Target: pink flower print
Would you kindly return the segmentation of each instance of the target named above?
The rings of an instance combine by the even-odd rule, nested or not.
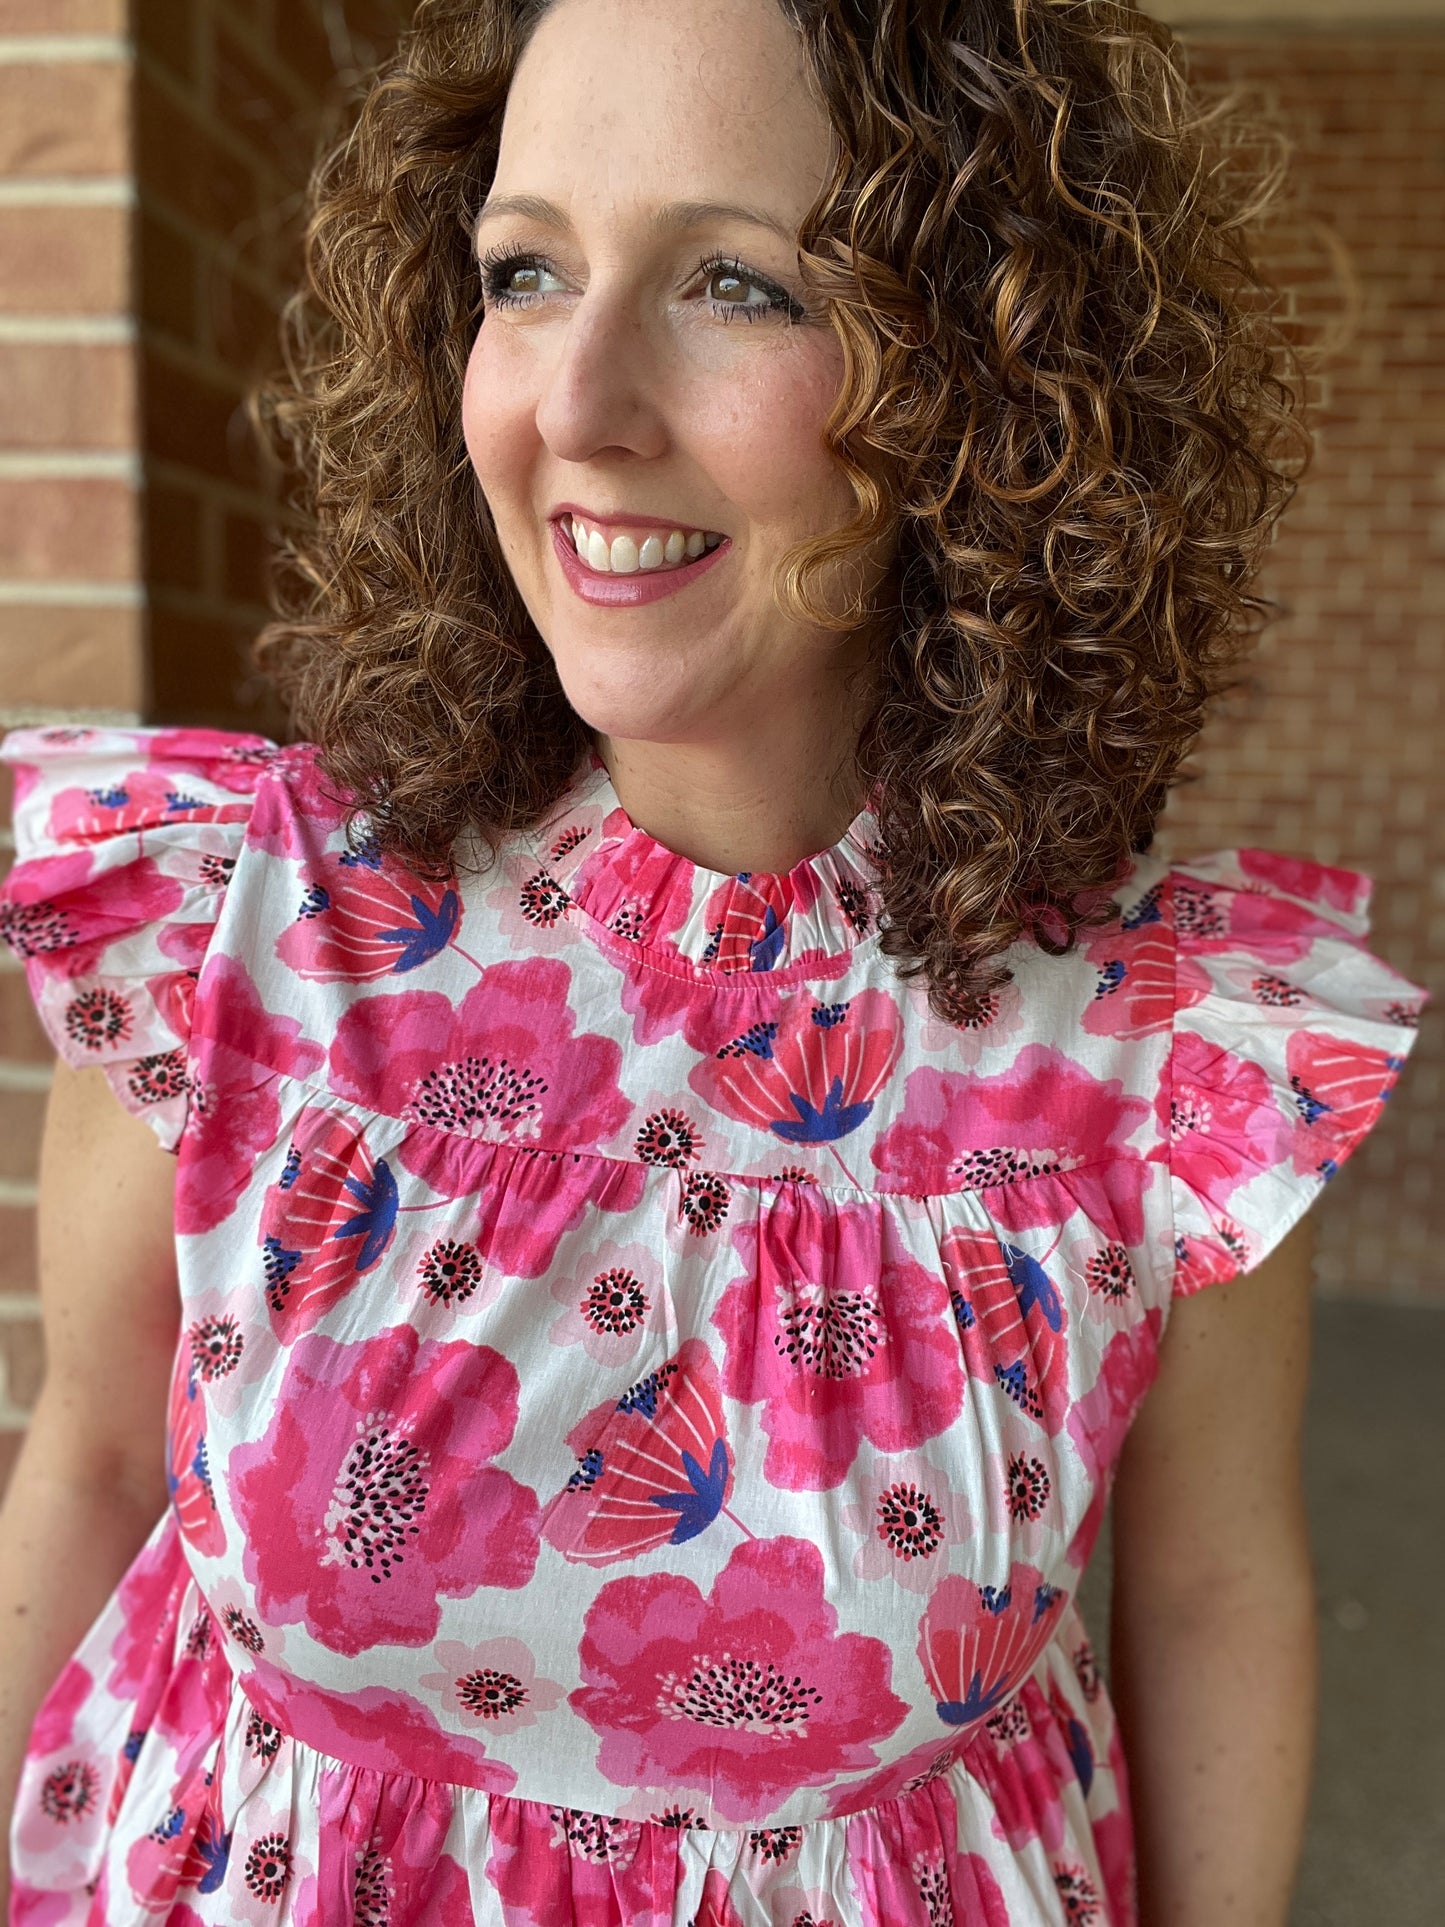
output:
[[[147,925],[159,924],[182,903],[186,888],[178,878],[162,874],[151,857],[140,857],[92,875],[95,857],[88,849],[59,856],[34,858],[13,870],[5,882],[3,903],[0,907],[0,937],[22,961],[63,952],[50,967],[65,978],[95,976],[116,940]]]
[[[261,1439],[232,1449],[227,1482],[245,1541],[244,1569],[264,1619],[279,1625],[302,1620],[313,1637],[332,1651],[354,1655],[376,1644],[422,1645],[435,1637],[443,1596],[462,1597],[482,1586],[517,1588],[530,1582],[538,1550],[536,1494],[488,1462],[510,1444],[518,1413],[518,1377],[510,1361],[486,1345],[424,1341],[405,1324],[349,1346],[309,1332],[292,1346],[269,1427]]]
[[[917,1195],[956,1190],[986,1190],[990,1215],[1008,1231],[1063,1224],[1078,1210],[1130,1244],[1143,1239],[1142,1197],[1148,1173],[1142,1159],[1130,1156],[1128,1142],[1150,1113],[1145,1101],[1127,1095],[1119,1079],[1101,1080],[1054,1048],[1033,1043],[1022,1048],[1009,1070],[995,1077],[948,1073],[924,1065],[908,1075],[901,1115],[877,1140],[871,1155],[887,1189]]]
[[[1253,1254],[1251,1243],[1244,1231],[1230,1219],[1221,1217],[1217,1223],[1215,1237],[1180,1234],[1175,1241],[1176,1263],[1173,1286],[1176,1295],[1187,1296],[1214,1283],[1227,1282],[1238,1276],[1249,1264]]]
[[[1160,1104],[1168,1116],[1171,1173],[1211,1206],[1223,1210],[1238,1187],[1288,1157],[1291,1133],[1266,1071],[1256,1062],[1233,1054],[1192,1031],[1180,1031],[1175,1038],[1169,1075],[1161,1091]]]
[[[681,1545],[706,1530],[726,1508],[734,1479],[716,1367],[705,1342],[688,1338],[673,1356],[628,1389],[618,1401],[604,1401],[582,1418],[566,1436],[578,1467],[545,1512],[541,1535],[570,1560],[599,1566],[635,1557],[664,1545]]]
[[[928,1593],[948,1568],[952,1546],[966,1543],[972,1530],[966,1499],[952,1488],[945,1473],[922,1453],[877,1457],[868,1475],[857,1478],[858,1500],[839,1509],[840,1523],[863,1539],[853,1558],[853,1571],[860,1579],[892,1581],[920,1594]]]
[[[565,1690],[561,1684],[538,1674],[533,1653],[521,1639],[500,1636],[470,1647],[458,1641],[441,1641],[433,1650],[441,1671],[421,1675],[418,1683],[439,1696],[452,1719],[461,1718],[483,1736],[518,1731],[535,1724],[539,1714],[555,1710]]]
[[[1340,938],[1342,925],[1337,917],[1319,915],[1315,908],[1280,894],[1276,881],[1264,878],[1252,886],[1236,887],[1233,883],[1213,884],[1198,877],[1176,873],[1173,886],[1179,944],[1185,955],[1205,956],[1235,953],[1247,956],[1256,967],[1265,962],[1279,967],[1303,958],[1318,937]],[[1299,880],[1306,881],[1311,870],[1325,876],[1332,874],[1314,865],[1302,865]],[[1351,873],[1335,872],[1335,876],[1346,877]]]
[[[705,1875],[699,1907],[690,1927],[747,1927],[744,1919],[732,1902],[729,1877],[720,1869],[712,1866]]]
[[[1352,917],[1363,914],[1368,905],[1371,889],[1371,879],[1359,873],[1265,850],[1242,848],[1237,853],[1240,869],[1247,876],[1309,903],[1323,903]]]
[[[634,1821],[535,1801],[511,1799],[494,1804],[489,1815],[491,1850],[485,1872],[498,1897],[507,1927],[673,1927],[672,1901],[679,1882],[676,1836]]]
[[[1030,1679],[1013,1698],[986,1719],[982,1733],[971,1743],[967,1757],[968,1770],[986,1790],[995,1810],[994,1824],[1016,1852],[1039,1839],[1051,1854],[1063,1846],[1066,1818],[1061,1789],[1078,1780],[1087,1794],[1094,1769],[1087,1733],[1064,1706],[1053,1707],[1037,1684]]]
[[[136,746],[146,754],[150,769],[182,776],[193,775],[229,792],[249,797],[257,785],[259,772],[275,763],[309,756],[309,745],[299,745],[283,751],[266,736],[202,728],[180,727],[149,732]]]
[[[762,1426],[769,1439],[763,1471],[768,1483],[785,1490],[829,1490],[842,1483],[865,1437],[879,1453],[912,1451],[953,1424],[963,1406],[964,1375],[943,1281],[897,1244],[892,1222],[873,1204],[837,1205],[816,1186],[789,1186],[765,1211],[756,1230],[734,1234],[749,1269],[725,1291],[712,1320],[726,1343],[723,1390],[745,1404],[763,1402]]]
[[[759,972],[774,969],[782,955],[786,939],[786,919],[791,908],[808,909],[816,899],[816,874],[804,868],[795,880],[768,873],[738,873],[713,892],[704,909],[704,920],[712,934],[702,959],[705,965],[727,971]]]
[[[958,1851],[958,1817],[953,1791],[930,1779],[909,1796],[851,1814],[846,1830],[846,1854],[862,1927],[986,1927],[1009,1927],[1009,1914],[995,1878],[982,1855]]]
[[[864,990],[847,1002],[819,1003],[806,992],[785,997],[776,1005],[777,1017],[757,1020],[714,1054],[703,1058],[689,1073],[689,1085],[715,1110],[793,1144],[831,1144],[861,1126],[897,1064],[902,1042],[902,1024],[896,1001],[882,990]]]
[[[134,1902],[144,1911],[172,1920],[172,1905],[181,1887],[195,1888],[201,1894],[215,1893],[227,1877],[232,1836],[223,1828],[219,1784],[213,1770],[195,1770],[171,1793],[169,1805],[156,1823],[129,1847],[124,1864]]]
[[[273,1350],[264,1340],[264,1321],[259,1321],[254,1282],[247,1280],[228,1292],[215,1287],[188,1294],[179,1343],[188,1352],[195,1381],[210,1416],[235,1417],[256,1382],[268,1369]]]
[[[1342,1036],[1307,1030],[1290,1033],[1286,1045],[1286,1064],[1298,1117],[1293,1134],[1292,1155],[1295,1171],[1331,1177],[1370,1129],[1402,1068],[1403,1060]]]
[[[918,1658],[935,1697],[939,1718],[950,1727],[973,1726],[1003,1704],[1022,1685],[1046,1648],[1069,1595],[1044,1582],[1036,1567],[1015,1563],[1004,1587],[982,1586],[960,1575],[950,1575],[937,1586],[919,1623]]]
[[[183,1234],[211,1232],[230,1215],[259,1158],[274,1145],[282,1126],[276,1076],[306,1078],[325,1061],[324,1049],[302,1036],[298,1021],[266,1011],[248,971],[237,961],[217,951],[208,961],[197,989],[193,1031],[193,1083],[191,1115],[180,1143],[176,1190],[176,1230]]]
[[[415,971],[434,959],[456,939],[462,912],[456,885],[426,881],[405,870],[368,837],[357,850],[327,852],[310,860],[303,875],[297,916],[276,941],[276,956],[304,980],[360,983]]]
[[[261,1720],[277,1731],[336,1760],[380,1774],[396,1774],[478,1788],[493,1794],[508,1794],[517,1781],[513,1769],[488,1755],[484,1735],[444,1728],[430,1709],[408,1694],[390,1687],[369,1686],[355,1693],[332,1692],[287,1674],[261,1657],[238,1675],[239,1686]]]
[[[550,1326],[550,1342],[560,1346],[581,1345],[589,1357],[605,1367],[626,1367],[635,1357],[644,1339],[658,1330],[668,1301],[661,1265],[650,1247],[637,1243],[619,1244],[605,1239],[596,1241],[554,1269],[549,1279],[550,1294],[564,1309]]]
[[[293,1824],[292,1805],[283,1798],[273,1803],[258,1791],[253,1793],[239,1809],[233,1834],[225,1883],[226,1918],[231,1927],[272,1927],[300,1910],[297,1905],[303,1884],[315,1878],[315,1867],[302,1848]]]
[[[999,1385],[1016,1406],[1052,1434],[1061,1429],[1068,1407],[1067,1311],[1063,1298],[1044,1265],[1029,1253],[991,1233],[963,1226],[946,1233],[941,1246],[943,1272],[969,1375],[981,1383]]]
[[[337,1764],[320,1774],[320,1831],[330,1849],[320,1856],[316,1927],[332,1922],[426,1922],[428,1927],[474,1927],[468,1880],[460,1863],[442,1850],[452,1823],[456,1803],[451,1786],[411,1775],[356,1774]]]
[[[192,1582],[173,1508],[167,1511],[120,1581],[110,1606],[114,1609],[115,1632],[107,1654],[106,1691],[115,1700],[130,1701],[144,1693],[156,1667],[160,1643],[174,1625],[182,1594]]]
[[[585,1684],[568,1695],[571,1705],[601,1736],[598,1769],[617,1786],[695,1787],[727,1822],[758,1820],[795,1791],[877,1763],[873,1745],[899,1727],[909,1709],[890,1689],[892,1657],[885,1641],[854,1633],[838,1634],[836,1613],[824,1596],[824,1556],[808,1540],[786,1537],[746,1541],[733,1552],[706,1598],[692,1581],[674,1573],[614,1579],[600,1589],[587,1613],[578,1656]]]
[[[72,1743],[75,1717],[87,1703],[94,1688],[93,1674],[77,1659],[72,1658],[66,1664],[46,1695],[32,1725],[29,1742],[30,1751],[40,1753],[68,1746]]]
[[[1085,955],[1097,971],[1091,1002],[1083,1013],[1083,1030],[1093,1035],[1138,1038],[1171,1029],[1176,1011],[1176,940],[1162,884],[1149,891],[1121,915],[1117,925],[1104,930],[1085,945]]]
[[[840,1927],[840,1906],[831,1893],[821,1888],[790,1885],[775,1889],[771,1897],[773,1917],[785,1927]]]
[[[1005,1536],[1012,1548],[1027,1559],[1037,1559],[1054,1540],[1060,1525],[1057,1456],[1045,1439],[1019,1415],[1007,1413],[996,1434],[997,1449],[986,1454],[984,1473],[990,1530]]]
[[[1109,1339],[1094,1386],[1077,1401],[1068,1415],[1067,1431],[1078,1450],[1095,1495],[1067,1551],[1068,1562],[1081,1571],[1087,1563],[1103,1520],[1112,1474],[1127,1433],[1156,1375],[1162,1314],[1154,1307],[1137,1324]]]
[[[1002,1049],[1024,1028],[1025,1014],[1023,995],[1015,981],[978,996],[969,1014],[960,1023],[945,1022],[934,1016],[925,994],[911,984],[906,990],[916,1014],[912,1035],[924,1051],[947,1054],[953,1066],[972,1069],[986,1052]]]
[[[397,1182],[386,1159],[373,1158],[360,1127],[349,1117],[308,1105],[293,1126],[279,1178],[264,1193],[260,1222],[265,1299],[273,1331],[283,1344],[315,1326],[383,1257],[394,1236],[399,1200]]]
[[[189,1347],[179,1345],[173,1361],[167,1424],[167,1482],[171,1505],[183,1538],[200,1554],[215,1557],[225,1550],[226,1535],[217,1507],[207,1441],[207,1421],[198,1370]]]
[[[53,796],[47,828],[51,837],[60,842],[100,842],[127,831],[143,833],[172,822],[243,822],[250,813],[250,800],[219,804],[187,790],[182,775],[175,770],[144,769],[132,771],[101,787],[58,790]]]
[[[343,1012],[330,1058],[336,1089],[361,1104],[429,1127],[418,1137],[536,1146],[555,1136],[573,1151],[602,1144],[626,1124],[632,1111],[616,1082],[622,1054],[615,1040],[595,1033],[574,1034],[576,1020],[568,1001],[571,972],[558,958],[492,964],[458,1006],[436,991],[357,999]],[[417,1150],[412,1167],[424,1176],[442,1160],[437,1146]]]

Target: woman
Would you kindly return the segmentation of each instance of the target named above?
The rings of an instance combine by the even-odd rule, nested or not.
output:
[[[272,420],[306,478],[305,515],[266,659],[295,704],[302,741],[170,730],[17,732],[17,861],[4,914],[61,1057],[43,1157],[42,1250],[50,1371],[5,1516],[5,1659],[16,1922],[823,1923],[1282,1923],[1311,1749],[1312,1603],[1297,1467],[1310,1266],[1290,1228],[1373,1122],[1409,1046],[1421,996],[1363,948],[1365,879],[1249,850],[1172,868],[1143,852],[1204,703],[1253,612],[1247,580],[1287,490],[1289,407],[1269,330],[1158,29],[1125,5],[984,0],[903,10],[816,0],[432,4],[317,185],[307,279]],[[1116,1470],[1116,1721],[1073,1600]]]

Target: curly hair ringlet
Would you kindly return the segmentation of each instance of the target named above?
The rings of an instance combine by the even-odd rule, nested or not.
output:
[[[1022,937],[1060,951],[1105,917],[1232,665],[1269,608],[1250,585],[1308,452],[1295,362],[1247,243],[1259,183],[1220,137],[1228,116],[1193,99],[1176,42],[1127,0],[780,0],[835,133],[836,166],[800,233],[800,264],[842,343],[845,378],[825,435],[856,499],[848,526],[791,551],[777,587],[780,605],[804,621],[849,630],[881,611],[824,607],[821,573],[892,526],[899,546],[856,763],[878,816],[882,944],[945,1022],[962,1022],[1009,973],[1002,954]],[[423,0],[408,33],[363,100],[353,132],[320,163],[312,182],[303,282],[283,317],[284,370],[253,398],[256,423],[297,479],[269,624],[255,654],[339,790],[381,843],[428,877],[450,874],[469,825],[486,848],[540,821],[574,776],[589,739],[507,570],[462,440],[459,396],[481,300],[469,226],[493,176],[510,76],[549,0]]]

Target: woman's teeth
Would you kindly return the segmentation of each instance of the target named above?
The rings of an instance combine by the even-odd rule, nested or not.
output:
[[[640,543],[632,536],[621,533],[610,540],[598,529],[590,529],[574,518],[563,516],[562,524],[572,538],[577,555],[594,571],[600,573],[635,573],[676,567],[717,547],[723,538],[720,534],[698,530],[687,532],[676,528],[664,537],[659,533],[646,534]]]

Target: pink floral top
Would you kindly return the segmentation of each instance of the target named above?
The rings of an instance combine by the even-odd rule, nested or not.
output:
[[[1258,1264],[1374,1123],[1411,1042],[1423,995],[1364,949],[1366,878],[1252,850],[1137,868],[1118,920],[1064,959],[1021,945],[1013,982],[960,1027],[940,1022],[879,949],[873,817],[785,875],[707,873],[632,825],[594,757],[550,820],[484,873],[462,848],[452,884],[424,883],[345,828],[309,747],[211,731],[42,729],[12,732],[18,854],[0,909],[54,1045],[69,1064],[96,1064],[178,1158],[175,1216],[183,1315],[167,1424],[171,1504],[39,1711],[12,1824],[18,1922],[453,1927],[1118,1927],[1134,1918],[1125,1771],[1107,1695],[1073,1604],[1123,1439],[1149,1385],[1172,1300]]]

